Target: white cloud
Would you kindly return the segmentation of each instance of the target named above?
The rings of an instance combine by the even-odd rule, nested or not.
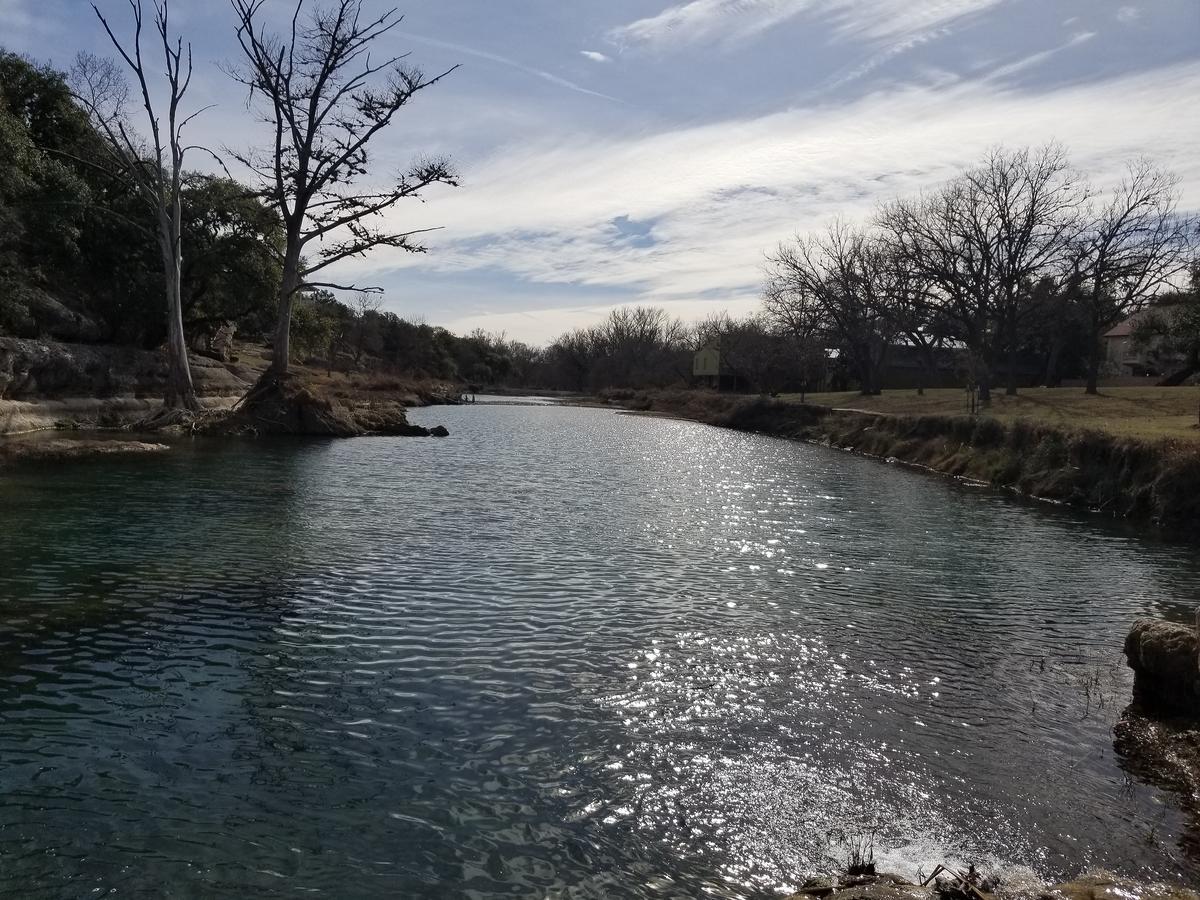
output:
[[[914,35],[930,32],[995,5],[1003,0],[857,0],[691,0],[671,6],[654,16],[644,18],[612,30],[608,37],[618,44],[642,45],[658,49],[690,44],[747,38],[797,16],[805,15],[829,20],[841,37],[855,36],[875,40],[903,40]]]
[[[588,88],[544,70],[529,66],[501,55],[481,50],[460,44],[409,33],[404,36],[418,42],[497,63],[501,65],[519,70],[548,82],[575,92],[616,102],[622,102],[616,98]]]
[[[589,50],[581,50],[580,53],[586,58],[595,62],[602,63],[612,62],[611,57],[601,52]]]
[[[578,306],[498,312],[480,312],[446,321],[443,326],[456,333],[467,334],[477,328],[494,333],[502,333],[534,344],[546,344],[568,331],[598,323],[613,310],[624,304],[597,306]],[[738,317],[754,312],[758,305],[758,295],[748,295],[737,299],[668,301],[655,303],[673,316],[688,321],[698,320],[712,313],[725,311]]]
[[[1052,57],[1064,51],[1084,44],[1092,40],[1097,36],[1096,32],[1085,31],[1074,34],[1061,44],[1048,50],[1036,52],[1012,63],[994,69],[986,76],[989,81],[1000,81],[1019,73],[1037,67]]]
[[[1119,177],[1123,161],[1148,151],[1183,177],[1185,207],[1200,208],[1200,125],[1178,119],[1177,98],[1200,92],[1200,63],[1190,63],[1117,80],[1067,88],[1033,97],[984,80],[935,89],[908,88],[877,93],[850,105],[808,108],[637,137],[578,136],[568,141],[529,142],[507,147],[467,175],[467,186],[410,212],[404,226],[444,225],[431,239],[431,254],[422,258],[382,252],[364,266],[374,271],[419,266],[441,272],[499,269],[527,282],[623,290],[640,302],[749,307],[757,299],[764,253],[798,231],[821,227],[835,216],[867,217],[879,201],[938,184],[994,144],[1023,145],[1057,139],[1071,150],[1074,162],[1101,182]],[[652,242],[623,241],[612,221],[621,215],[651,225]],[[542,325],[519,328],[523,314],[504,312],[513,319],[492,319],[518,337],[546,330]],[[585,312],[541,313],[559,331],[564,321],[582,322]],[[483,308],[470,321],[490,313]]]
[[[1128,5],[1119,8],[1117,12],[1117,19],[1122,23],[1127,24],[1131,24],[1137,21],[1141,18],[1142,12],[1140,8],[1136,6]]]

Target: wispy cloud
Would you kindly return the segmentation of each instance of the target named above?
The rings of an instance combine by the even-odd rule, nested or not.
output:
[[[606,63],[612,61],[611,57],[601,52],[589,50],[581,50],[580,53],[589,60],[600,63]]]
[[[866,217],[880,200],[932,186],[997,142],[1015,145],[1058,139],[1071,149],[1075,163],[1101,180],[1118,177],[1124,161],[1153,146],[1157,160],[1183,175],[1186,205],[1200,206],[1200,160],[1195,156],[1196,128],[1180,128],[1176,98],[1200,92],[1200,63],[1190,63],[1121,79],[1076,86],[1034,96],[982,80],[934,90],[912,87],[877,93],[843,106],[813,107],[624,139],[593,134],[520,146],[498,155],[471,173],[471,190],[438,198],[405,225],[443,224],[428,258],[380,255],[370,263],[373,269],[423,265],[438,271],[501,270],[528,282],[623,289],[641,301],[746,306],[757,299],[763,253],[794,232],[819,227],[837,215]],[[653,222],[653,241],[629,241],[613,228],[613,221]]]
[[[795,17],[804,15],[830,21],[840,37],[857,36],[874,40],[902,40],[908,36],[929,32],[998,4],[1005,0],[934,0],[922,3],[911,0],[690,0],[668,7],[659,13],[613,29],[609,34],[610,39],[621,45],[641,45],[659,49],[751,37]]]
[[[1035,68],[1062,52],[1087,43],[1097,36],[1096,32],[1087,31],[1074,34],[1058,46],[1031,54],[1016,61],[999,67],[991,71],[987,76],[987,80],[998,81],[1010,78],[1021,72]]]
[[[560,87],[582,94],[599,98],[618,103],[623,102],[617,98],[585,87],[547,71],[526,65],[508,57],[456,43],[444,41],[407,32],[406,38],[435,47],[486,60],[521,71]]]
[[[1131,24],[1137,21],[1141,18],[1142,12],[1139,7],[1131,5],[1119,7],[1116,17],[1122,23],[1127,24]]]

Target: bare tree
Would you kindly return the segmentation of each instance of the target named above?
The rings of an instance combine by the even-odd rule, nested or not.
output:
[[[1064,149],[1053,143],[1040,148],[1011,151],[996,149],[989,152],[983,163],[963,174],[971,216],[966,220],[994,285],[993,293],[1001,339],[1008,352],[1006,394],[1017,394],[1017,358],[1022,328],[1034,309],[1032,288],[1039,275],[1059,268],[1081,227],[1080,213],[1089,191],[1081,176],[1070,166]]]
[[[383,188],[359,186],[369,172],[371,142],[417,94],[439,82],[454,68],[432,78],[405,64],[406,54],[387,56],[377,62],[370,54],[403,20],[394,8],[373,19],[363,14],[363,0],[337,0],[326,6],[317,5],[303,18],[306,0],[298,0],[286,36],[273,35],[264,23],[263,0],[231,0],[238,23],[237,36],[244,55],[243,64],[231,74],[249,89],[249,101],[261,100],[264,121],[271,129],[270,143],[265,149],[232,155],[258,178],[263,199],[280,213],[286,235],[277,320],[273,344],[273,363],[263,382],[268,383],[288,373],[292,308],[297,292],[319,287],[340,290],[361,290],[356,286],[318,280],[318,273],[339,262],[384,246],[417,253],[426,249],[413,238],[431,229],[396,231],[382,217],[402,199],[419,197],[422,190],[436,183],[457,185],[456,176],[446,159],[420,160]]]
[[[1163,287],[1188,271],[1195,222],[1177,213],[1178,178],[1142,158],[1130,164],[1124,178],[1101,209],[1091,212],[1084,230],[1074,248],[1068,280],[1075,289],[1083,307],[1089,331],[1086,393],[1097,394],[1101,343],[1103,332],[1138,310]]]
[[[1080,227],[1080,210],[1088,192],[1080,177],[1069,167],[1063,150],[1053,144],[1037,150],[992,150],[982,163],[930,194],[914,200],[896,200],[882,209],[876,219],[897,257],[902,258],[911,272],[928,282],[941,313],[969,349],[982,403],[989,404],[992,381],[1002,349],[1008,349],[1008,394],[1017,393],[1016,359],[1022,328],[1034,308],[1032,288],[1039,276],[1060,267]]]
[[[824,326],[825,332],[837,341],[857,373],[862,394],[871,395],[880,393],[880,375],[894,331],[893,325],[879,312],[883,305],[880,260],[870,252],[866,235],[843,222],[835,222],[822,237],[798,237],[794,242],[781,245],[776,254],[768,258],[768,280],[764,295],[765,308],[772,318],[798,333],[797,326],[817,320]]]
[[[142,0],[129,0],[134,28],[132,42],[122,42],[97,6],[92,6],[111,43],[135,77],[149,132],[149,141],[140,138],[126,119],[128,91],[117,67],[108,61],[84,54],[78,58],[72,74],[75,95],[105,139],[104,146],[111,156],[109,168],[133,186],[153,216],[164,267],[166,297],[168,381],[163,403],[167,409],[199,410],[199,406],[191,376],[183,327],[181,293],[182,257],[182,214],[183,166],[187,152],[199,148],[184,144],[184,129],[203,109],[186,114],[181,110],[192,76],[191,46],[170,33],[168,0],[152,1],[153,25],[165,62],[166,117],[164,122],[152,96],[150,65],[144,58],[142,41],[145,22]]]

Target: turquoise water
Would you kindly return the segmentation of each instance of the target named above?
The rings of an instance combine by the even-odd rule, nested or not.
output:
[[[1172,798],[1123,775],[1109,732],[1130,694],[1119,646],[1130,619],[1140,614],[1187,616],[1200,591],[1200,563],[1193,549],[1140,539],[1094,518],[1029,504],[848,454],[682,422],[588,409],[481,405],[415,411],[413,420],[450,427],[450,439],[190,443],[159,456],[22,466],[0,477],[0,896],[615,897],[768,896],[809,873],[837,869],[850,842],[872,833],[880,863],[910,874],[949,859],[1053,878],[1097,865],[1138,876],[1196,878],[1197,866],[1177,846],[1185,823]]]

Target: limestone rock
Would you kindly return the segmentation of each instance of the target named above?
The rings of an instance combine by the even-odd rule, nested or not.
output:
[[[1128,663],[1135,673],[1135,699],[1147,709],[1194,713],[1200,713],[1200,660],[1196,629],[1191,626],[1143,617],[1135,622],[1125,641],[1125,651]]]

